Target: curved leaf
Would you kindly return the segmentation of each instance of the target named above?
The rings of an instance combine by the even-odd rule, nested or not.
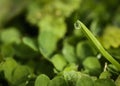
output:
[[[42,74],[43,75],[39,75],[35,81],[35,86],[48,86],[48,84],[50,81],[50,80],[46,75]]]

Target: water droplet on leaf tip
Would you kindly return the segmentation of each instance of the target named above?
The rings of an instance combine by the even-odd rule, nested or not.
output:
[[[80,29],[81,27],[78,19],[77,23],[76,21],[74,25],[75,29]]]

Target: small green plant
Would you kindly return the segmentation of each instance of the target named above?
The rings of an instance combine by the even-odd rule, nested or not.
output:
[[[119,0],[0,0],[0,86],[120,86],[120,14],[120,9]],[[97,36],[100,42],[94,37]],[[76,20],[80,18],[81,22]],[[95,46],[91,46],[92,42]],[[75,22],[75,27],[73,26]]]

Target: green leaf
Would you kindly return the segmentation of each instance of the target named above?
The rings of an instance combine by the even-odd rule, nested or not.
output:
[[[54,65],[57,70],[62,71],[64,67],[65,67],[67,63],[65,59],[62,55],[58,54],[54,55],[51,59],[51,61]]]
[[[119,36],[120,32],[120,28],[117,28],[119,27],[109,25],[109,26],[106,27],[101,38],[101,42],[106,49],[109,49],[110,47],[117,48],[120,46],[120,39],[119,41],[120,37],[120,34]],[[116,34],[117,34],[117,35],[116,36]]]
[[[45,58],[49,58],[50,55],[55,51],[57,44],[58,39],[56,37],[54,34],[47,31],[43,31],[45,32],[41,32],[38,38],[39,46],[39,48],[41,52]]]
[[[82,41],[78,43],[76,49],[76,53],[78,57],[80,60],[84,60],[86,57],[95,55],[96,51],[94,50],[95,49],[90,46],[90,42],[88,41]],[[88,51],[89,49],[89,53]]]
[[[64,77],[66,81],[67,81],[69,86],[75,86],[78,79],[81,77],[81,73],[73,70],[71,70],[67,71],[69,70],[65,71],[64,70],[63,75]]]
[[[42,16],[41,13],[41,6],[39,4],[34,1],[32,1],[28,6],[27,11],[28,9],[28,13],[26,17],[27,17],[27,21],[33,24],[37,24],[40,20]]]
[[[28,79],[28,74],[29,76],[31,72],[28,66],[18,65],[14,70],[12,73],[12,78],[11,82],[13,85],[17,85],[23,83],[25,84]]]
[[[120,47],[116,48],[112,48],[108,49],[108,52],[113,56],[120,62],[120,57],[119,59],[120,55],[119,51],[120,53]]]
[[[67,65],[64,70],[63,72],[68,72],[73,70],[76,71],[78,70],[78,65],[74,64],[76,63],[72,63],[68,65]]]
[[[35,51],[38,51],[37,46],[35,44],[34,40],[28,37],[24,37],[23,40],[24,45],[25,44]]]
[[[42,74],[38,76],[37,77],[35,81],[35,86],[48,86],[48,84],[50,81],[49,77],[45,76],[47,75]]]
[[[5,62],[3,62],[1,68],[0,69],[3,70],[5,77],[9,82],[12,82],[12,74],[15,69],[18,65],[14,59],[9,57],[10,58],[6,58]]]
[[[5,77],[8,81],[9,83],[13,85],[17,85],[21,83],[24,83],[25,85],[26,80],[27,82],[28,76],[31,72],[29,68],[30,67],[18,65],[15,60],[9,57],[7,58],[6,59],[4,63],[3,61],[1,68],[0,66],[0,71],[1,69],[4,73]]]
[[[75,86],[94,86],[94,82],[93,81],[90,77],[86,76],[84,76],[80,77],[77,81],[77,82]]]
[[[33,58],[38,55],[38,51],[37,51],[32,48],[36,46],[32,45],[31,47],[30,43],[28,44],[27,45],[25,41],[23,42],[22,42],[18,44],[14,44],[13,46],[15,55],[18,57],[16,58],[28,59]]]
[[[94,86],[116,86],[114,82],[112,80],[108,79],[99,79],[94,82]]]
[[[96,36],[99,36],[101,31],[101,29],[99,25],[99,23],[97,19],[94,19],[91,24],[90,29],[92,33]]]
[[[39,22],[38,26],[40,27],[40,31],[42,32],[46,31],[55,35],[58,39],[63,38],[66,32],[66,26],[64,20],[64,18],[59,17],[61,18],[56,18],[55,20],[54,16],[49,16],[51,15],[47,16]]]
[[[99,61],[96,57],[88,57],[83,61],[83,65],[86,71],[87,70],[88,70],[90,74],[95,75],[99,75],[101,71],[101,65]]]
[[[47,16],[39,22],[40,31],[38,39],[39,44],[39,48],[44,57],[48,58],[55,50],[57,46],[57,42],[65,35],[66,31],[66,24],[65,26],[63,18],[57,18],[55,21],[54,18],[51,16]],[[48,44],[49,43],[51,44]]]
[[[20,32],[15,28],[11,28],[13,27],[2,30],[1,35],[0,33],[1,39],[1,41],[6,44],[15,43],[19,43],[20,41]]]
[[[39,44],[39,48],[44,57],[48,58],[55,50],[57,46],[57,42],[65,35],[66,31],[66,24],[65,26],[63,18],[59,18],[55,20],[54,19],[52,16],[47,16],[39,22],[40,31],[38,39]],[[51,44],[48,44],[49,43]]]
[[[62,52],[66,60],[70,63],[75,63],[77,60],[75,53],[75,49],[74,46],[71,45],[67,43],[64,43],[63,47]]]
[[[116,80],[115,82],[116,86],[120,86],[120,75],[119,75]]]
[[[62,16],[69,17],[72,12],[78,8],[79,8],[79,6],[81,2],[81,0],[71,0],[67,1],[69,0],[65,0],[63,1],[56,1],[52,2],[54,3],[53,7],[54,5],[56,9],[60,14],[59,15],[61,14]]]
[[[46,18],[44,17],[48,16],[52,16],[54,17],[53,23],[55,23],[54,21],[57,21],[54,19],[58,18],[63,17],[63,18],[68,17],[74,12],[74,10],[78,9],[80,4],[81,0],[71,0],[67,1],[69,0],[60,1],[52,0],[53,1],[45,0],[46,1],[41,0],[43,1],[38,1],[34,2],[36,1],[31,2],[31,3],[28,8],[28,11],[27,20],[33,24],[38,24],[38,22],[45,19],[46,23],[48,21],[50,20],[48,20],[46,21]]]
[[[106,79],[111,77],[111,73],[109,71],[105,71],[101,73],[99,77],[101,79]]]
[[[119,71],[116,66],[115,66],[111,64],[110,63],[107,67],[107,70],[110,72],[118,75],[119,73]]]
[[[57,76],[51,80],[48,85],[49,86],[68,86],[64,78],[65,77],[59,76]]]
[[[13,57],[14,55],[14,50],[12,46],[8,44],[9,45],[2,45],[1,50],[1,55],[4,57]]]

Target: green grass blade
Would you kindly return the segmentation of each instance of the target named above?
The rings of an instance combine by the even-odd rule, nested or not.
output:
[[[104,49],[100,43],[95,37],[88,29],[83,23],[78,20],[75,24],[75,29],[81,29],[82,31],[86,36],[95,46],[104,57],[110,62],[117,67],[120,72],[120,65],[108,52]]]

